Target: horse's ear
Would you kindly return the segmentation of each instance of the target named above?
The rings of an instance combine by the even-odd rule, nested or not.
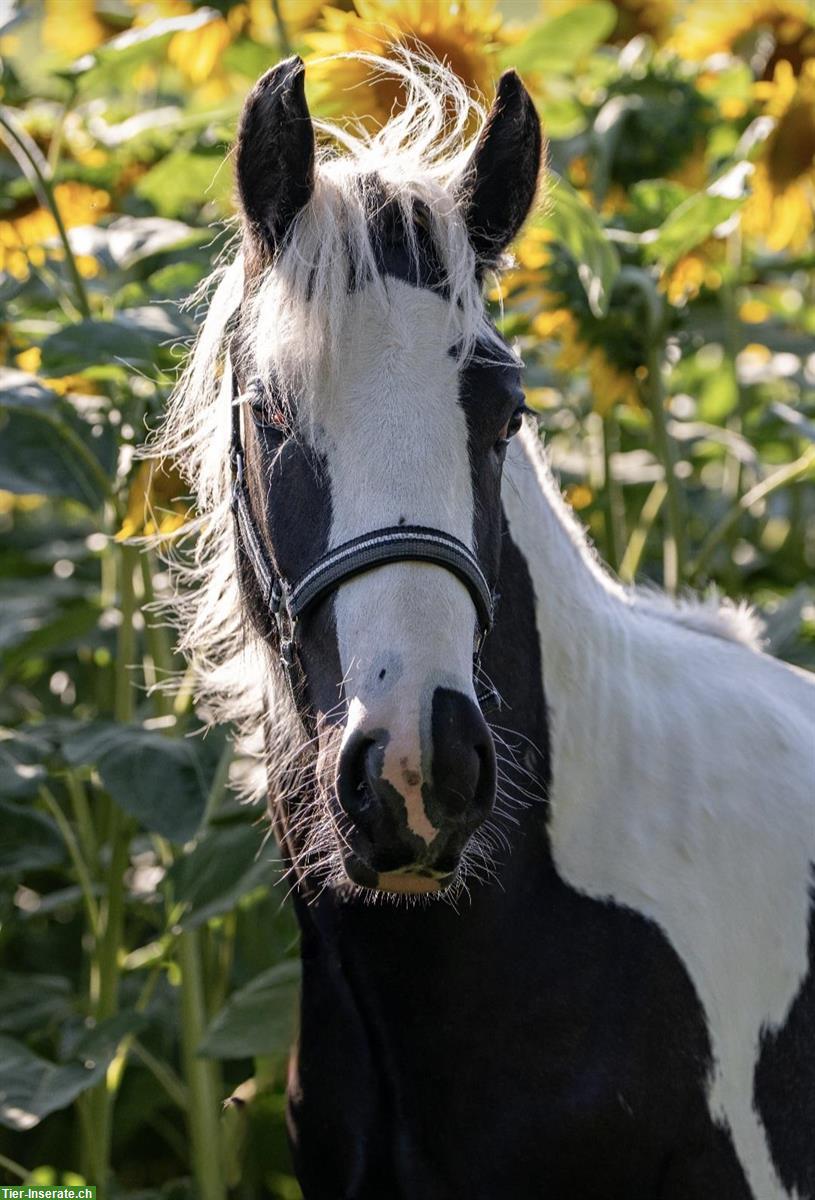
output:
[[[540,123],[530,96],[516,72],[510,69],[501,76],[494,101],[463,178],[466,220],[470,238],[481,266],[493,265],[521,228],[534,199],[541,164],[542,142]]]
[[[305,67],[301,58],[294,56],[265,73],[259,80],[246,100],[239,123],[236,160],[236,172],[239,195],[249,233],[265,248],[273,252],[280,244],[297,214],[308,201],[313,190],[315,141],[313,127],[305,96]]]

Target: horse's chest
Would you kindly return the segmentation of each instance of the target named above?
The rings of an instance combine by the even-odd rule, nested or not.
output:
[[[710,1051],[698,1002],[679,962],[658,934],[630,913],[613,913],[556,885],[524,924],[508,921],[491,930],[454,918],[441,938],[423,930],[414,912],[408,937],[393,936],[376,948],[359,928],[348,946],[344,974],[350,983],[365,1049],[355,1042],[328,1078],[323,1038],[331,1038],[335,1050],[340,1029],[304,1029],[300,1058],[313,1060],[323,1094],[345,1095],[344,1112],[353,1112],[351,1138],[369,1147],[372,1187],[346,1193],[362,1200],[384,1194],[429,1200],[490,1199],[604,1200],[680,1196],[685,1200],[745,1200],[748,1194],[728,1140],[711,1123],[704,1094]],[[331,1193],[305,1192],[309,1200]]]

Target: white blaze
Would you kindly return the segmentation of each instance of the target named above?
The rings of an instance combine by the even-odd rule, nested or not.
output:
[[[472,548],[473,504],[466,416],[459,402],[458,362],[450,350],[456,339],[448,302],[431,292],[389,277],[383,282],[387,303],[382,305],[382,288],[365,288],[349,301],[346,348],[341,361],[330,363],[331,377],[316,404],[314,424],[317,447],[325,457],[331,487],[332,515],[329,548],[380,527],[404,523],[430,526],[450,533]],[[436,832],[425,812],[420,790],[429,766],[431,702],[435,687],[446,686],[473,696],[472,657],[475,611],[467,589],[447,570],[430,564],[400,563],[380,567],[343,584],[335,598],[337,636],[346,695],[352,703],[346,737],[356,728],[387,731],[383,775],[405,799],[409,828],[428,842]]]

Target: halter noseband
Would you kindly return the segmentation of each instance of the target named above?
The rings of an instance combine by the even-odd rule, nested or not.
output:
[[[245,456],[241,428],[241,396],[236,373],[228,360],[227,368],[231,373],[232,415],[230,457],[233,483],[232,504],[238,543],[250,564],[264,604],[271,614],[278,632],[280,660],[295,704],[303,692],[305,679],[297,648],[299,617],[351,579],[380,565],[406,561],[421,561],[445,568],[463,583],[473,600],[479,624],[474,646],[474,672],[478,667],[483,643],[493,624],[495,598],[474,554],[463,542],[445,531],[415,525],[381,527],[329,549],[295,581],[287,580],[277,571],[266,548],[252,510],[245,472]],[[477,697],[480,704],[499,699],[490,687]],[[264,391],[263,381],[255,378],[249,386]]]

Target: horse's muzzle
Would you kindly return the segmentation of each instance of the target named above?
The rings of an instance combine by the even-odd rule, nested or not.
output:
[[[434,689],[429,724],[421,751],[412,759],[388,728],[375,728],[367,717],[345,741],[337,763],[336,796],[341,813],[343,863],[350,879],[359,886],[398,892],[441,891],[453,881],[466,843],[493,808],[496,785],[495,753],[491,735],[479,708],[471,698],[450,688]]]

